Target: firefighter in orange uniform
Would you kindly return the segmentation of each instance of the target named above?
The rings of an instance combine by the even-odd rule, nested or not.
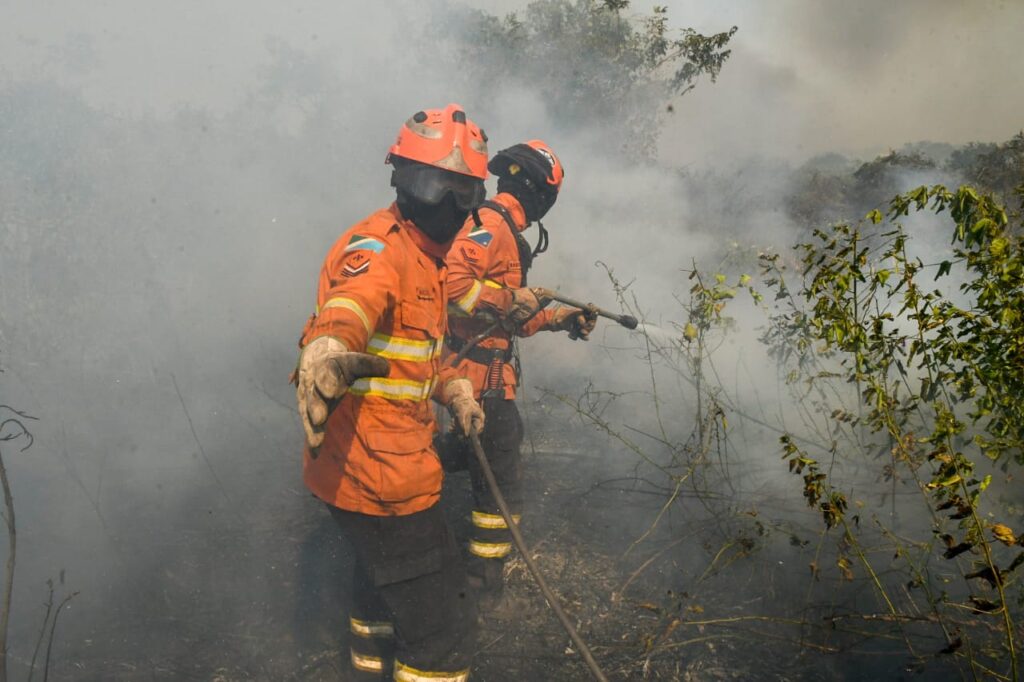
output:
[[[439,362],[445,330],[446,270],[443,259],[457,230],[483,198],[487,162],[486,137],[457,104],[417,113],[405,123],[388,155],[397,201],[348,229],[327,253],[320,275],[316,311],[304,328],[297,371],[297,400],[307,442],[304,454],[304,482],[322,500],[353,547],[356,565],[350,619],[352,664],[357,679],[380,680],[391,674],[401,682],[461,681],[468,678],[476,609],[467,594],[464,564],[438,503],[443,473],[431,440],[436,427],[429,399],[433,396],[446,403],[465,432],[481,430],[484,416],[474,399],[470,381],[441,373]]]
[[[501,489],[517,519],[522,507],[520,449],[523,437],[523,425],[514,400],[519,376],[514,338],[529,336],[541,330],[567,331],[572,339],[584,339],[593,330],[596,318],[593,312],[565,307],[550,309],[527,284],[527,273],[535,257],[547,248],[547,233],[540,221],[556,201],[565,173],[561,163],[544,141],[534,140],[497,152],[488,167],[498,178],[498,193],[472,216],[456,238],[448,255],[449,321],[445,366],[472,382],[474,395],[481,403],[487,419],[480,439]],[[470,583],[483,589],[483,596],[492,603],[502,591],[504,561],[511,551],[511,536],[465,438],[449,433],[438,439],[443,458],[455,469],[469,466],[474,496],[469,572]],[[521,233],[535,221],[540,232],[536,248],[532,248]],[[467,350],[466,345],[482,336],[476,345]]]

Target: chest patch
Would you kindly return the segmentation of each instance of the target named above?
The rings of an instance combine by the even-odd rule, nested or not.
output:
[[[417,287],[416,293],[418,300],[427,301],[434,301],[435,299],[434,293],[431,289],[424,287]]]

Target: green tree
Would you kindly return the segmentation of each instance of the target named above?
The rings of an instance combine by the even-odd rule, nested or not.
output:
[[[657,141],[660,117],[674,108],[673,100],[693,89],[703,76],[714,82],[731,53],[727,47],[737,27],[712,35],[703,35],[691,28],[675,30],[670,27],[667,8],[657,5],[648,16],[627,14],[628,0],[536,0],[522,14],[512,13],[502,18],[480,10],[470,11],[464,16],[467,26],[456,48],[472,58],[466,60],[471,78],[486,90],[512,83],[525,84],[538,91],[552,113],[572,127],[597,124],[622,130],[613,143],[633,158],[652,155]]]

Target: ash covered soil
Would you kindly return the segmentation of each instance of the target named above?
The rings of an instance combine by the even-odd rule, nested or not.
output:
[[[918,679],[942,675],[941,660],[934,669],[906,669],[906,651],[891,633],[838,628],[821,614],[875,607],[867,581],[843,582],[841,604],[836,580],[823,575],[812,580],[808,566],[815,558],[814,516],[794,514],[757,492],[703,490],[699,495],[687,482],[672,500],[673,488],[639,467],[637,457],[579,422],[558,421],[536,405],[526,415],[532,438],[524,442],[526,507],[522,528],[531,553],[611,680],[719,680]],[[349,680],[346,603],[351,567],[347,548],[324,509],[302,489],[297,454],[281,452],[280,461],[265,458],[232,481],[232,490],[246,490],[246,477],[281,480],[280,490],[257,500],[226,500],[214,507],[197,506],[176,528],[140,524],[134,536],[117,538],[124,554],[149,556],[144,568],[119,577],[118,588],[101,600],[82,595],[65,616],[57,635],[49,674],[56,680]],[[508,564],[506,597],[496,610],[481,615],[473,680],[589,680],[589,673],[518,557]],[[443,500],[459,538],[468,536],[469,482],[466,473],[448,475]]]

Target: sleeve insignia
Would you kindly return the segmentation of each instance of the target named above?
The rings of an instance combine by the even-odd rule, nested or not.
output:
[[[482,226],[476,226],[468,233],[467,237],[474,242],[484,248],[488,247],[494,236]]]
[[[367,272],[370,266],[370,259],[365,253],[359,252],[355,252],[347,259],[342,269],[342,275],[346,277],[353,277]]]
[[[348,253],[358,250],[365,249],[378,254],[385,248],[385,244],[377,239],[360,235],[353,235],[343,252]]]

